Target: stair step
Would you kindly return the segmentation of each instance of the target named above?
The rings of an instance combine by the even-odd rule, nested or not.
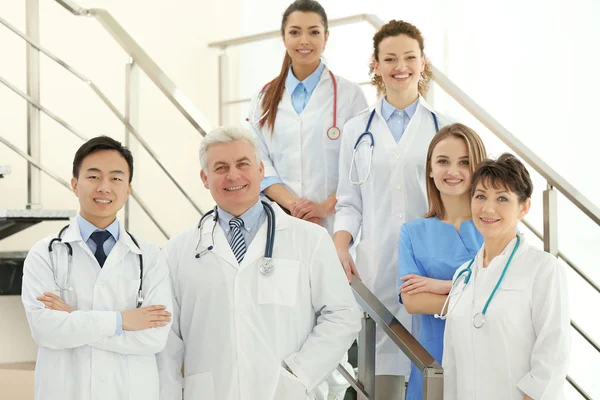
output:
[[[67,221],[78,213],[73,210],[47,210],[43,209],[39,210],[14,210],[9,209],[5,210],[0,210],[0,240],[19,232],[31,226],[44,221]]]
[[[0,165],[0,178],[2,178],[6,175],[9,175],[11,172],[11,166],[7,165]]]

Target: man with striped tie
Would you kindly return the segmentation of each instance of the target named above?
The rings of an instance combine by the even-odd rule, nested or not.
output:
[[[217,205],[213,213],[169,241],[164,249],[169,265],[173,287],[173,324],[165,350],[157,356],[160,374],[161,400],[182,399],[182,388],[187,400],[288,400],[327,399],[320,383],[333,371],[360,329],[360,313],[344,274],[332,241],[323,227],[287,215],[274,203],[269,206],[260,201],[260,183],[264,175],[258,144],[252,133],[239,126],[224,126],[211,131],[203,140],[200,148],[201,178]],[[265,267],[265,250],[269,247],[268,232],[273,232],[272,269]]]

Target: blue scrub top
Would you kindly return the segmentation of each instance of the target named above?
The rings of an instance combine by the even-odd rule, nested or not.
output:
[[[441,280],[452,280],[455,271],[463,264],[474,257],[483,244],[483,237],[476,229],[472,220],[463,221],[458,233],[453,225],[443,222],[435,217],[430,218],[423,218],[403,224],[401,230],[399,248],[398,277],[413,274]],[[420,331],[418,340],[424,347],[441,365],[443,352],[443,342],[445,321],[436,318],[432,315],[420,315]],[[422,400],[422,374],[413,363],[406,400]],[[404,282],[400,281],[398,287]]]

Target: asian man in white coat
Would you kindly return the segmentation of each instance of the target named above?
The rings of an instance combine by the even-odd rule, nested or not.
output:
[[[316,388],[335,368],[360,329],[360,313],[339,261],[332,241],[324,228],[287,215],[275,204],[262,203],[259,197],[264,170],[254,136],[242,127],[230,126],[215,129],[205,137],[200,148],[201,178],[217,204],[214,211],[197,224],[170,240],[164,249],[172,276],[174,303],[173,324],[165,350],[158,355],[162,400],[181,399],[183,388],[186,400],[268,400],[274,399],[301,400],[323,398]],[[273,249],[271,263],[266,265],[266,255],[271,256],[269,249]]]
[[[133,158],[129,150],[110,137],[103,136],[91,139],[80,147],[74,158],[72,188],[80,203],[80,214],[61,232],[37,242],[29,253],[24,264],[22,299],[33,338],[39,347],[35,373],[35,400],[42,400],[150,400],[158,398],[158,370],[155,356],[166,344],[170,322],[171,296],[167,265],[159,248],[129,234],[117,218],[117,213],[130,195],[133,170]]]

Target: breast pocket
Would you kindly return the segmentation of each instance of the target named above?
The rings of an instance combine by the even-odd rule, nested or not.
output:
[[[268,275],[262,274],[259,269],[257,276],[258,304],[274,304],[292,307],[296,306],[298,286],[300,263],[294,260],[289,260],[273,259],[274,270],[272,274]]]

